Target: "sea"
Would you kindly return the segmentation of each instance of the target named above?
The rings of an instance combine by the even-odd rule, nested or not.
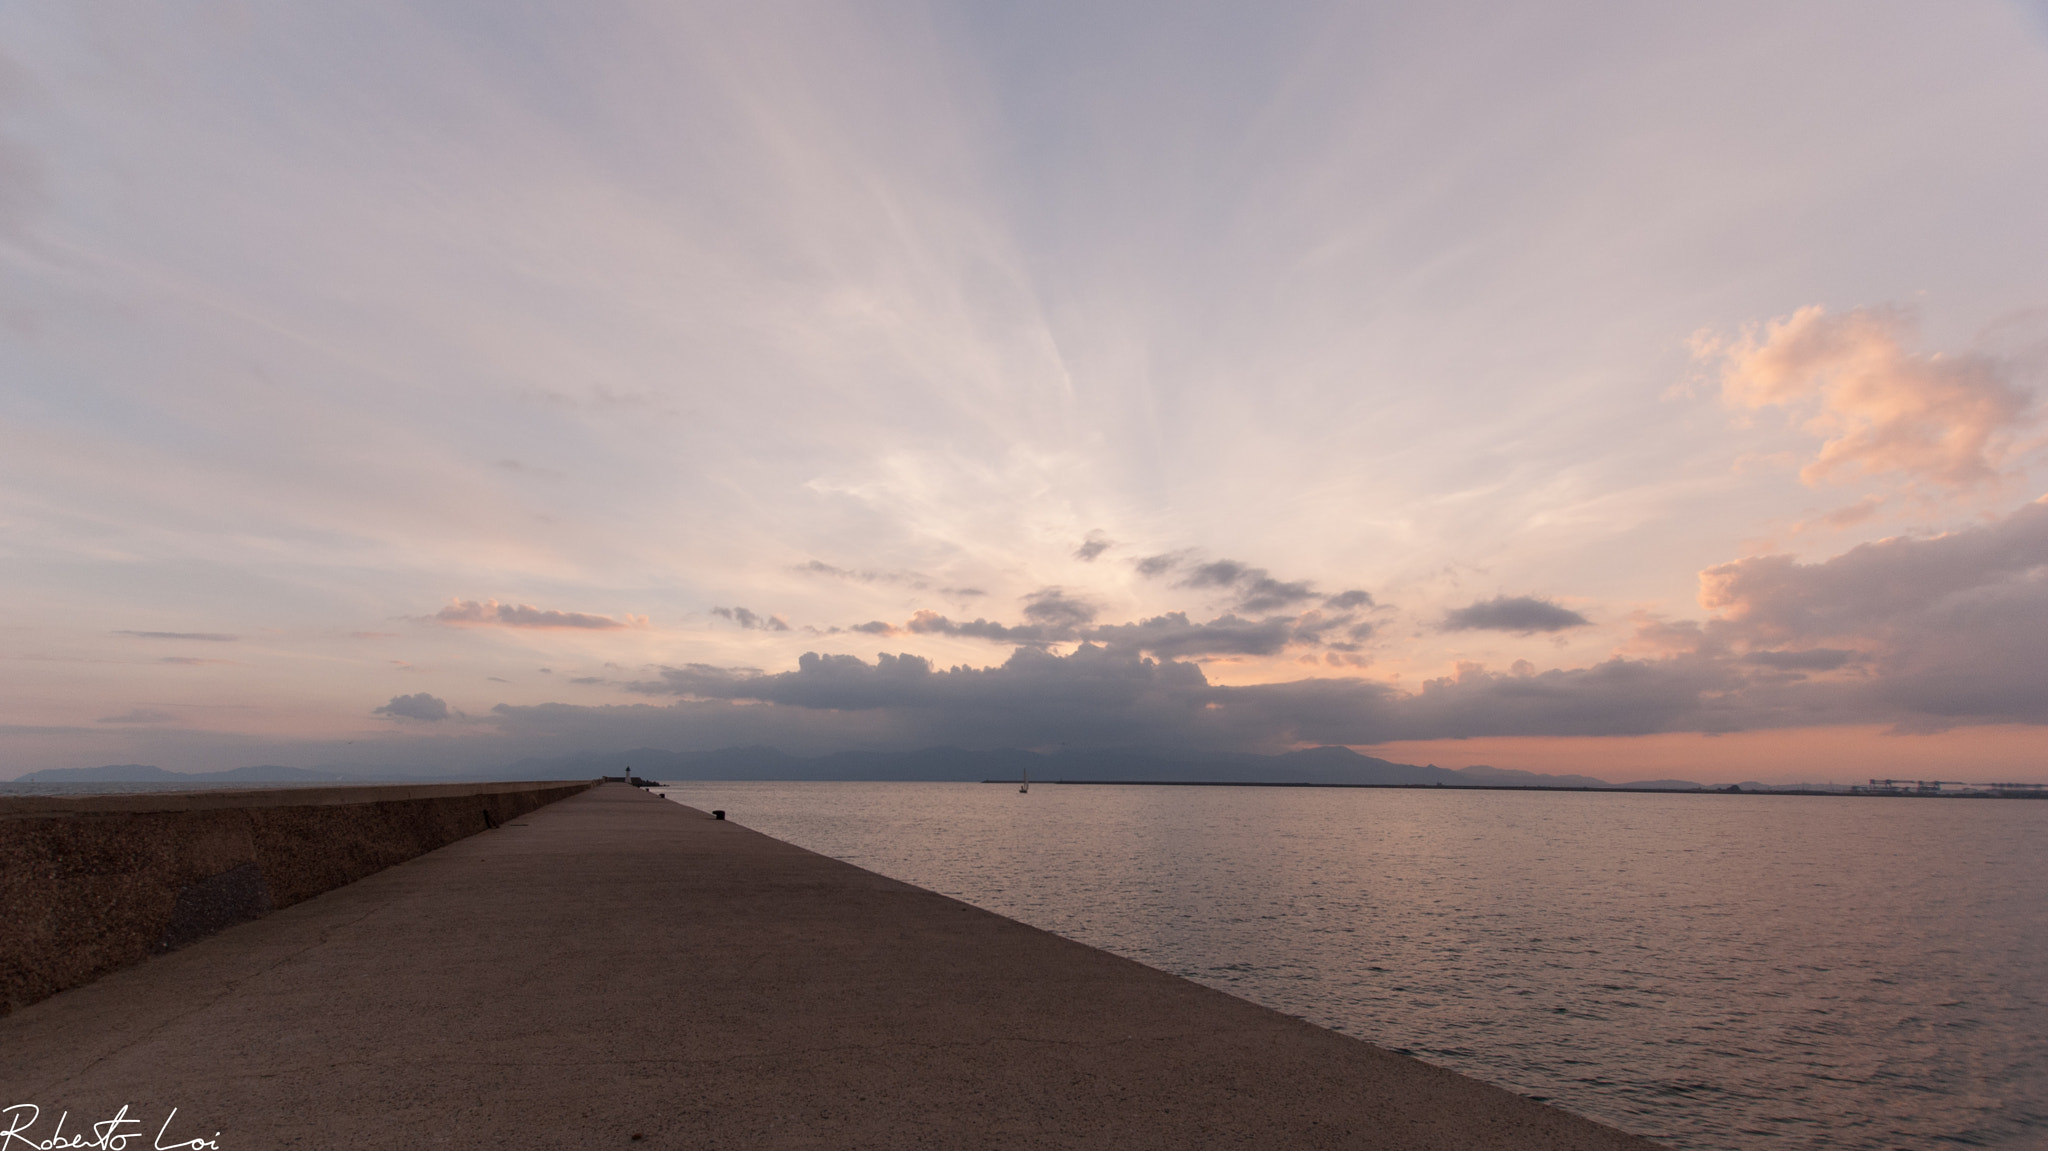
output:
[[[666,796],[775,836],[1688,1151],[2048,1147],[2048,801],[1634,793],[1032,784],[834,783],[669,784]]]

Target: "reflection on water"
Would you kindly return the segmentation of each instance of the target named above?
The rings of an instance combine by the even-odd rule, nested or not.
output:
[[[1742,796],[1083,786],[939,784],[692,783],[665,788],[670,797],[797,843],[1687,1149],[2039,1147],[2048,1128],[2048,996],[2040,981],[2048,945],[2048,802]]]

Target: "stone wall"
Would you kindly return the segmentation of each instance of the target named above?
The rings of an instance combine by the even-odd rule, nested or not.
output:
[[[503,823],[594,786],[590,781],[151,793],[73,797],[0,797],[0,1015],[244,921],[293,904]]]

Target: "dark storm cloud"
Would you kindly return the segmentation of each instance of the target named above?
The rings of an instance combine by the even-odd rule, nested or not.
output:
[[[422,692],[417,694],[395,696],[385,705],[374,709],[373,713],[398,718],[433,722],[447,719],[450,711],[446,702],[430,694]]]
[[[1589,625],[1590,621],[1581,614],[1540,598],[1524,596],[1512,597],[1498,596],[1491,600],[1478,602],[1448,613],[1443,624],[1446,630],[1494,630],[1524,634],[1559,631]]]
[[[790,631],[790,625],[779,616],[761,616],[745,607],[713,607],[710,614],[736,622],[742,629],[781,632]]]

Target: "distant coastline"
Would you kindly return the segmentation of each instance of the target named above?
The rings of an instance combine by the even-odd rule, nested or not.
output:
[[[279,785],[517,781],[594,778],[627,774],[666,781],[791,782],[979,782],[1022,778],[1073,783],[1170,785],[1415,788],[1702,793],[1839,794],[1872,791],[1871,785],[1815,782],[1768,784],[1753,780],[1706,782],[1683,779],[1638,779],[1615,782],[1584,775],[1541,773],[1480,765],[1457,768],[1396,763],[1333,745],[1269,755],[1176,748],[1127,747],[1059,750],[931,748],[897,752],[848,751],[812,756],[791,755],[773,747],[751,746],[684,752],[647,748],[524,759],[497,767],[460,771],[427,764],[330,764],[307,768],[267,764],[204,772],[178,772],[143,763],[40,770],[0,784],[0,788],[109,786],[117,789]],[[1895,784],[1910,794],[1959,794],[1942,788],[2016,789],[2042,786],[1943,781],[1871,781]]]

